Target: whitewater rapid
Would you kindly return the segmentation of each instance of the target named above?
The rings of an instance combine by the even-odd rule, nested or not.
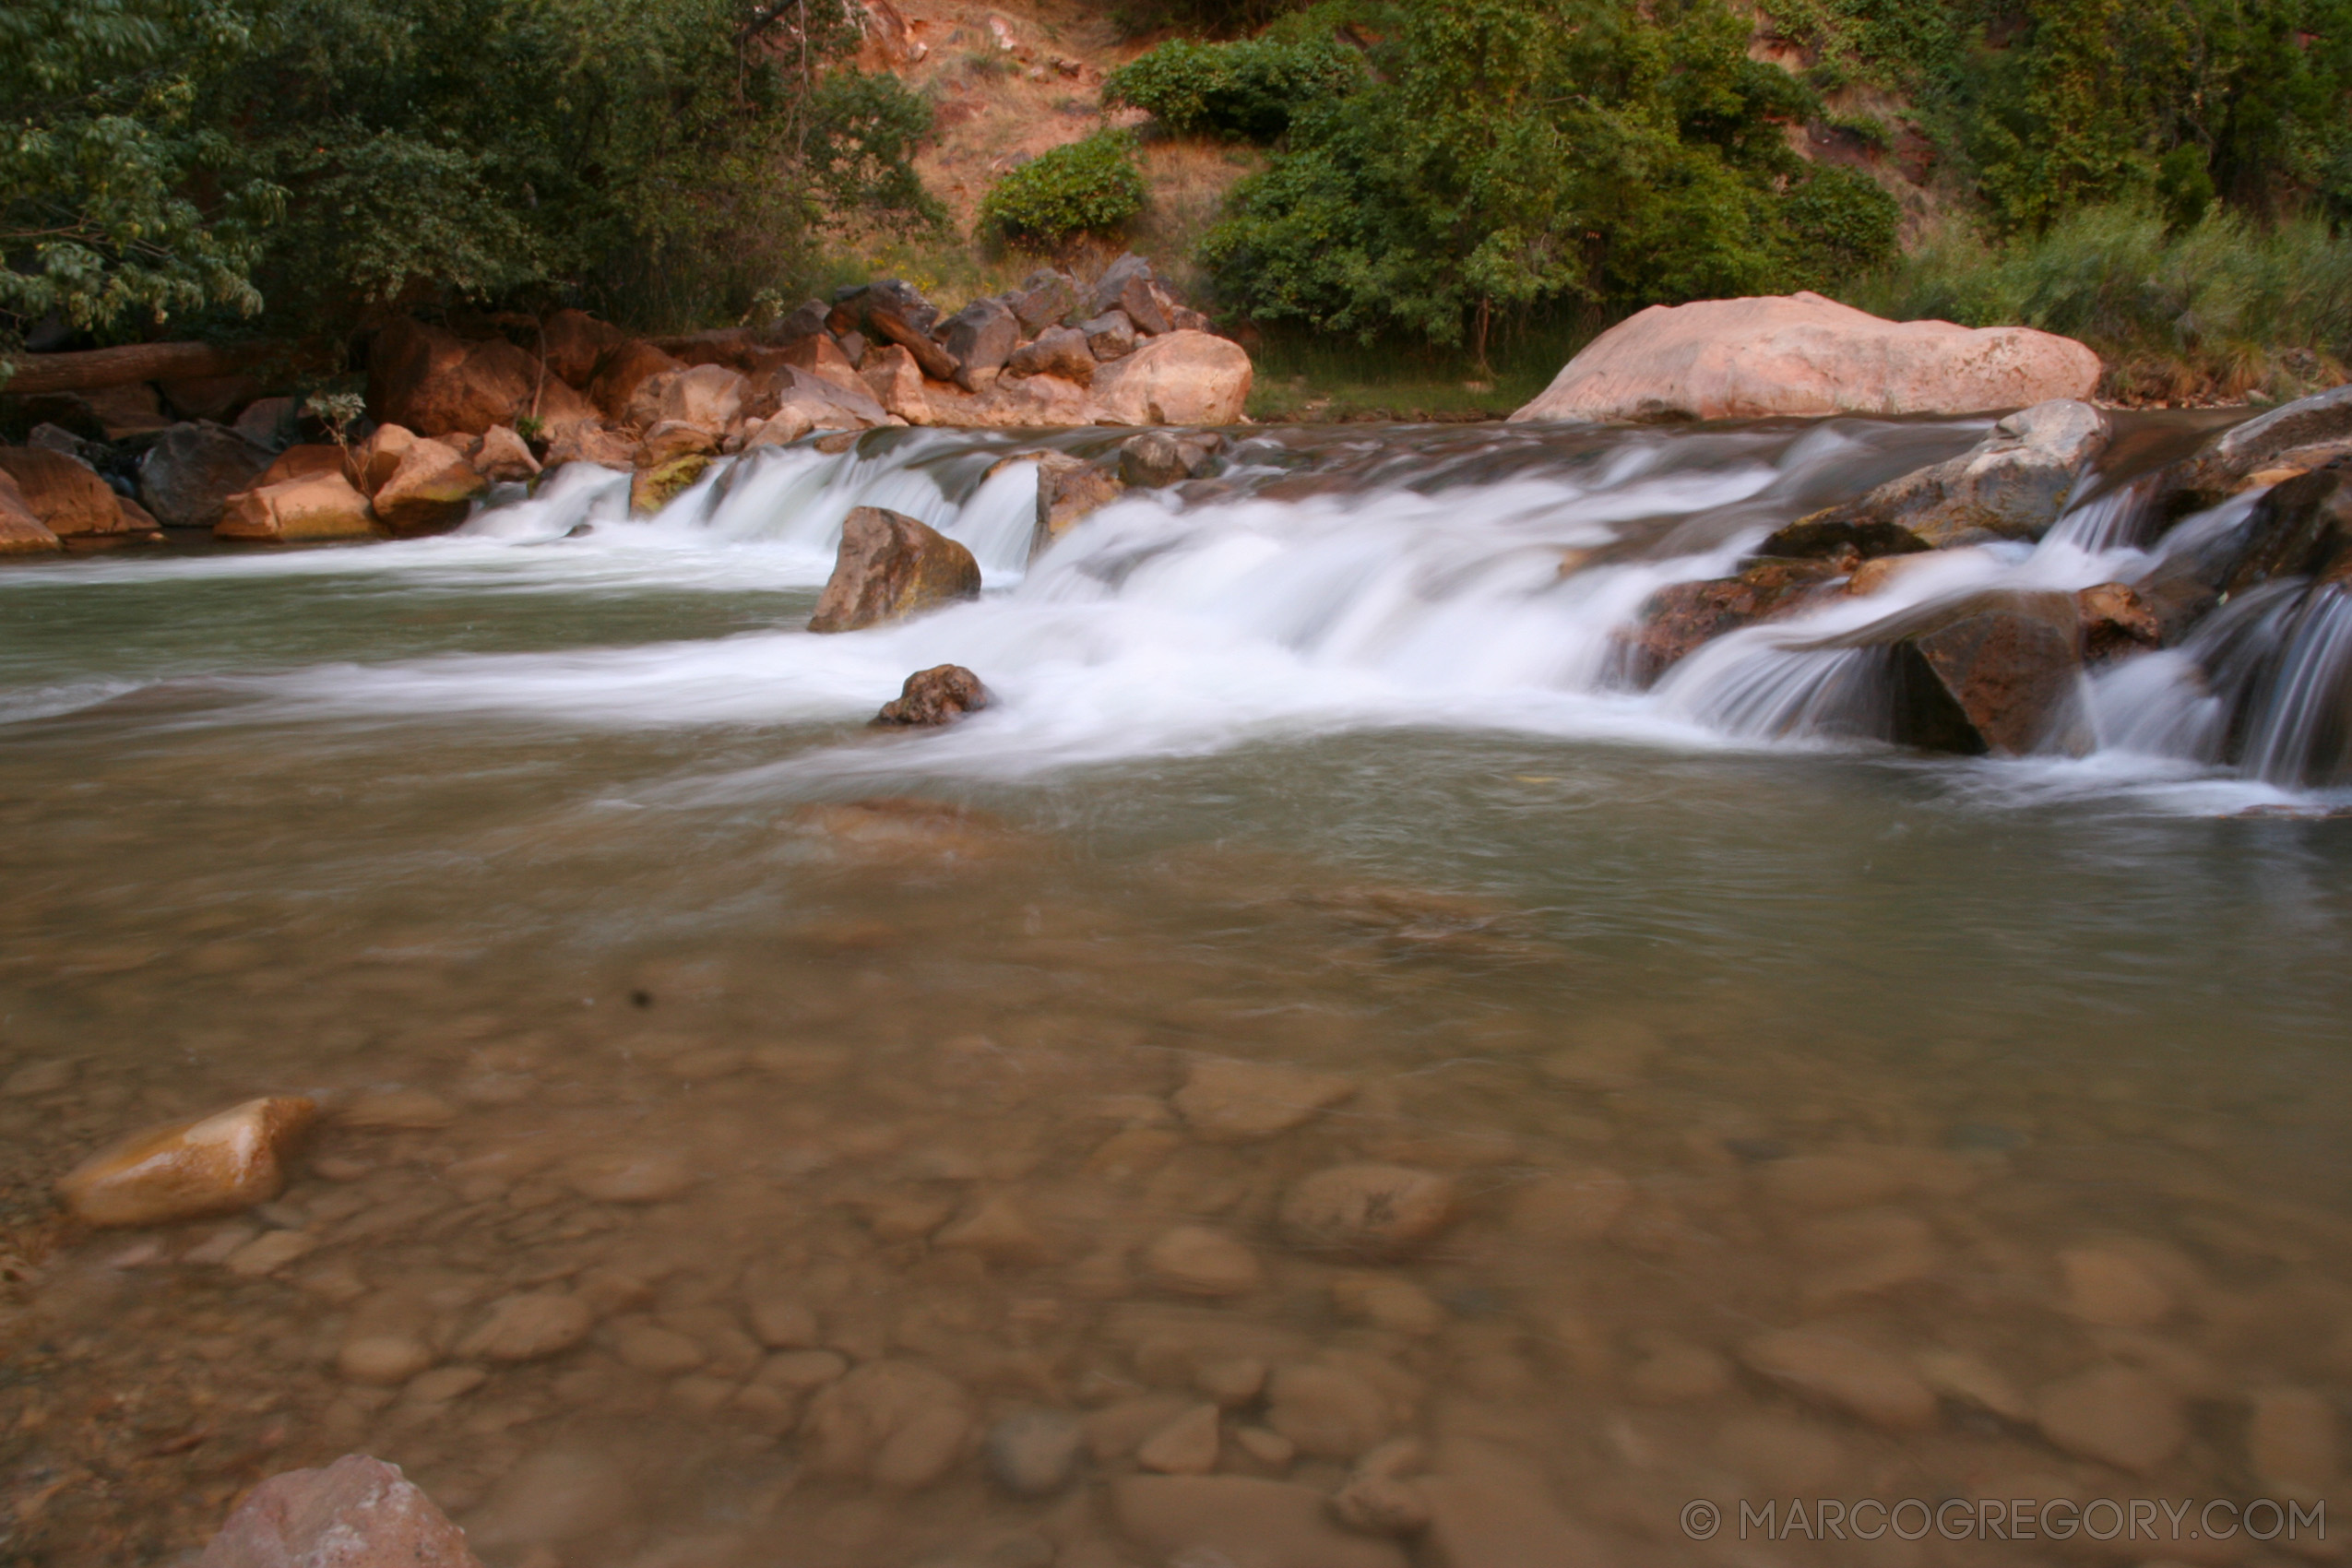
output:
[[[1231,445],[1215,479],[1113,502],[1031,562],[1038,444],[992,433],[894,432],[837,455],[796,446],[720,465],[654,517],[629,517],[625,477],[581,465],[558,472],[534,498],[509,490],[448,538],[341,549],[90,560],[0,576],[0,601],[62,581],[202,587],[266,582],[286,592],[463,605],[482,618],[552,595],[588,616],[587,646],[253,665],[142,668],[134,650],[104,668],[54,669],[35,650],[0,651],[0,723],[55,716],[167,683],[208,682],[221,715],[344,723],[430,716],[591,729],[839,724],[869,717],[911,671],[949,661],[978,671],[997,699],[984,715],[910,743],[852,735],[774,765],[806,774],[925,773],[999,778],[1366,729],[1488,730],[1672,750],[1871,748],[1837,721],[1865,655],[1809,646],[1918,606],[1992,588],[2071,589],[2145,576],[2160,556],[2241,518],[2251,496],[2141,546],[2129,486],[2098,486],[2041,542],[1954,552],[1906,572],[1885,591],[1716,639],[1643,693],[1622,684],[1617,649],[1645,601],[1667,583],[1728,575],[1778,524],[1973,444],[1989,421],[1840,421],[1693,431],[1399,429],[1248,435]],[[2192,649],[2146,655],[2085,679],[2080,697],[2084,754],[1990,762],[1920,760],[1983,790],[2133,796],[2180,810],[2221,811],[2287,799],[2292,708],[2265,707],[2270,731],[2239,770],[2221,767],[2215,695]],[[802,629],[850,507],[871,504],[914,515],[972,549],[986,584],[981,600],[899,625],[825,637]],[[596,642],[592,609],[601,595],[774,594],[773,625],[702,638]],[[2352,653],[2352,614],[2313,613],[2268,636],[2303,638],[2295,678],[2319,702]],[[1051,444],[1096,453],[1117,434],[1075,432]],[[699,781],[713,791],[762,784],[736,778]]]

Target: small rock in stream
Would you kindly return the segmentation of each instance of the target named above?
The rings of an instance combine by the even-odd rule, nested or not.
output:
[[[197,1568],[481,1568],[461,1531],[397,1467],[368,1456],[352,1454],[325,1467],[285,1472],[263,1481],[229,1518],[197,1560]]]
[[[899,696],[883,707],[873,722],[878,727],[943,727],[990,706],[991,695],[977,675],[960,665],[942,664],[914,673],[906,679]]]
[[[56,1183],[59,1195],[75,1218],[100,1226],[148,1225],[240,1210],[276,1197],[286,1184],[286,1160],[315,1118],[316,1103],[303,1097],[270,1097],[254,1099],[201,1119],[170,1123],[134,1134],[88,1158]]]
[[[990,1431],[985,1444],[986,1464],[992,1476],[1008,1491],[1025,1497],[1046,1496],[1062,1489],[1075,1475],[1083,1442],[1083,1430],[1076,1419],[1062,1411],[1033,1409],[1014,1412],[999,1420]]]

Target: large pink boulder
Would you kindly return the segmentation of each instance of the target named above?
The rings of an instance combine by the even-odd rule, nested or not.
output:
[[[1890,322],[1810,292],[1650,307],[1605,332],[1569,362],[1543,394],[1511,415],[1512,420],[1632,421],[1873,414],[1960,414],[2021,408],[2056,398],[2088,398],[2102,370],[2096,353],[2073,339],[2025,327],[1970,329],[1942,321]]]

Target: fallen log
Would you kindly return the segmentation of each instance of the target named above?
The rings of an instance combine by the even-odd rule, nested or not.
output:
[[[225,347],[197,342],[164,342],[58,353],[20,353],[6,362],[13,370],[0,385],[0,392],[26,395],[74,392],[153,381],[182,380],[232,374],[250,367],[282,346],[258,343]]]

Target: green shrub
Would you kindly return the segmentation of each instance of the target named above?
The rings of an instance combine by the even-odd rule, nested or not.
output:
[[[1049,150],[1004,176],[984,198],[980,213],[984,222],[1016,243],[1053,246],[1078,235],[1110,236],[1144,209],[1146,184],[1134,158],[1132,137],[1121,131],[1101,131],[1083,140]]]
[[[1103,87],[1103,101],[1142,108],[1175,134],[1207,132],[1240,140],[1269,143],[1288,129],[1295,110],[1310,101],[1351,92],[1367,78],[1361,53],[1327,37],[1293,42],[1262,39],[1227,43],[1203,43],[1179,40],[1165,43],[1110,75]]]

